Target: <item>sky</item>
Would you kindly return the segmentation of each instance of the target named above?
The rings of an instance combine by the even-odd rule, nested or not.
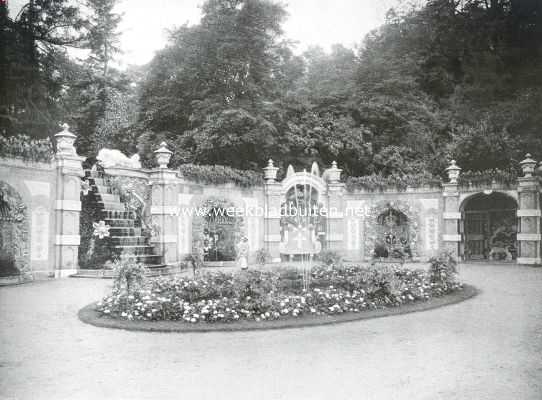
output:
[[[300,53],[312,45],[319,45],[328,51],[333,44],[339,43],[351,48],[360,43],[367,33],[384,22],[386,11],[391,7],[404,2],[400,0],[282,0],[289,15],[283,27],[286,37],[297,42],[296,52]],[[151,60],[155,51],[164,47],[167,41],[167,30],[186,23],[190,25],[198,23],[201,17],[200,6],[204,0],[120,0],[116,11],[123,14],[123,19],[119,27],[121,33],[120,46],[123,52],[118,59],[121,66],[145,64]],[[15,15],[25,0],[8,0],[11,15]]]

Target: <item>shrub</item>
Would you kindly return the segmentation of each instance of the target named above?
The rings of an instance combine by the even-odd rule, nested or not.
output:
[[[9,157],[20,158],[26,161],[41,162],[51,162],[53,157],[53,148],[49,139],[33,139],[26,135],[21,135],[6,137],[0,135],[0,157]]]
[[[442,286],[445,290],[449,287],[453,287],[456,283],[457,272],[456,265],[457,267],[457,262],[453,256],[448,252],[442,252],[438,257],[434,257],[429,260],[430,264],[430,276],[431,282]]]
[[[262,248],[261,248],[256,251],[256,262],[260,265],[265,265],[270,259],[271,258],[269,253],[266,249]]]
[[[383,191],[387,189],[395,189],[403,192],[408,187],[416,188],[425,186],[434,187],[441,187],[442,183],[441,179],[428,173],[420,173],[418,174],[410,174],[400,175],[392,174],[387,176],[380,174],[375,174],[357,177],[348,177],[345,183],[347,190],[351,192],[358,190],[373,191]]]
[[[6,253],[0,253],[0,276],[2,277],[14,275],[19,275],[20,273],[19,269],[16,266],[16,262],[15,258],[12,254]]]
[[[119,260],[117,260],[112,264],[116,275],[114,282],[114,286],[120,294],[124,291],[128,294],[130,294],[144,286],[146,269],[142,264],[131,261],[128,258],[124,257]]]
[[[258,172],[247,170],[240,170],[225,166],[217,165],[206,165],[184,164],[179,167],[180,173],[186,178],[193,181],[209,184],[223,184],[232,183],[241,187],[262,186],[263,180],[262,174]]]
[[[326,250],[321,252],[316,256],[317,260],[322,262],[325,265],[329,267],[334,267],[343,265],[342,264],[342,257],[338,252],[330,250]]]

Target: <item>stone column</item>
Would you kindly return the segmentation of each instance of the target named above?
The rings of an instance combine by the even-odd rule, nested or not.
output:
[[[55,226],[55,277],[65,277],[77,272],[78,266],[78,251],[80,243],[79,224],[81,208],[80,193],[81,179],[84,175],[81,163],[86,159],[77,155],[74,143],[76,136],[69,131],[69,125],[63,124],[63,130],[55,135],[57,150],[55,155],[56,177]]]
[[[340,178],[342,170],[337,167],[337,163],[333,160],[331,168],[327,169],[328,183],[327,190],[328,202],[327,231],[326,239],[328,251],[329,250],[341,252],[345,249],[344,224],[344,214],[343,199],[345,188],[345,184],[340,182]]]
[[[519,222],[517,238],[519,250],[517,262],[520,264],[541,264],[541,221],[540,198],[540,186],[537,179],[533,174],[536,165],[536,161],[532,159],[530,154],[527,154],[525,159],[520,162],[524,177],[518,178],[518,188],[519,206],[517,212],[518,222]]]
[[[167,147],[166,143],[162,142],[159,149],[154,152],[158,167],[150,172],[151,195],[151,215],[154,233],[151,240],[152,244],[156,246],[163,257],[163,263],[175,265],[179,263],[178,244],[178,215],[179,211],[178,202],[178,189],[179,181],[177,177],[177,172],[168,168],[168,164],[171,157],[172,153]]]
[[[263,168],[264,172],[264,195],[265,199],[264,204],[264,246],[271,256],[273,262],[280,261],[280,244],[281,240],[280,225],[280,210],[282,199],[282,185],[276,181],[277,172],[279,168],[275,167],[271,158],[268,163],[267,167]]]
[[[452,160],[450,166],[446,170],[450,182],[443,185],[444,208],[443,217],[444,222],[442,238],[443,246],[443,250],[450,252],[458,260],[461,253],[460,252],[461,235],[459,230],[459,226],[461,218],[459,199],[458,180],[461,168],[457,166],[455,160]]]

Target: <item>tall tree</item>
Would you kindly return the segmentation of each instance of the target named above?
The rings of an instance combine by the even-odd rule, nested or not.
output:
[[[67,60],[66,47],[79,47],[82,43],[83,20],[79,14],[77,8],[69,4],[68,0],[32,0],[22,6],[15,18],[9,14],[6,1],[0,5],[0,36],[2,41],[0,55],[0,63],[2,82],[0,97],[0,133],[11,135],[23,133],[36,137],[43,137],[55,130],[62,114],[58,100],[62,94]]]

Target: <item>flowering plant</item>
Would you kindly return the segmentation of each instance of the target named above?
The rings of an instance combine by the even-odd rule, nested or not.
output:
[[[301,272],[293,268],[284,268],[271,271],[242,271],[234,274],[226,273],[209,273],[197,276],[193,279],[181,277],[155,279],[130,292],[115,291],[98,303],[97,310],[103,315],[124,319],[147,320],[176,320],[195,323],[231,322],[241,320],[260,321],[301,317],[305,315],[329,315],[348,312],[358,312],[378,308],[394,307],[406,303],[426,300],[462,288],[461,284],[454,281],[443,285],[442,281],[432,281],[429,273],[423,270],[410,270],[391,265],[377,268],[371,267],[347,266],[330,269],[316,266],[311,272],[311,286],[307,289],[303,289]]]
[[[110,226],[105,224],[105,221],[102,220],[98,222],[100,223],[93,223],[94,230],[93,234],[94,236],[98,236],[98,238],[102,239],[105,237],[109,237],[110,235]]]

